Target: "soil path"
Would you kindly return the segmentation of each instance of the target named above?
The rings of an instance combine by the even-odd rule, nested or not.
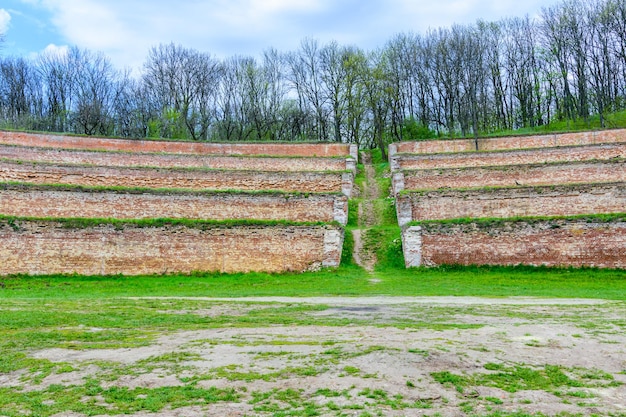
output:
[[[403,304],[464,306],[479,305],[488,305],[551,306],[576,306],[614,304],[616,301],[600,299],[564,298],[512,297],[500,297],[496,298],[488,297],[446,296],[378,296],[356,297],[281,297],[269,296],[267,297],[246,297],[240,298],[218,297],[126,297],[132,300],[190,300],[220,302],[241,302],[266,303],[305,304],[352,305],[387,306]]]

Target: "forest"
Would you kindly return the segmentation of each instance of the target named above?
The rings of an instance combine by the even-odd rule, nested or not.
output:
[[[335,42],[322,43],[310,37],[302,40],[297,50],[284,52],[269,48],[258,57],[240,56],[218,59],[207,53],[174,44],[161,44],[150,49],[141,69],[116,69],[104,53],[72,47],[65,52],[48,52],[33,58],[3,55],[0,48],[0,128],[139,138],[176,138],[203,141],[319,140],[355,143],[362,147],[381,147],[388,142],[436,137],[475,136],[527,128],[536,128],[558,121],[583,121],[598,117],[602,127],[611,127],[606,115],[626,109],[626,0],[565,0],[529,16],[428,30],[424,33],[399,33],[378,49],[369,51]]]

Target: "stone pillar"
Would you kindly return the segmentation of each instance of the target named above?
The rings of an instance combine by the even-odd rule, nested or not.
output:
[[[349,198],[351,198],[353,189],[354,179],[354,175],[351,173],[345,173],[343,174],[342,175],[342,193]]]
[[[392,155],[394,156],[389,155],[390,168],[391,172],[396,172],[400,171],[400,162],[401,156],[397,155]]]
[[[394,195],[396,195],[400,192],[405,189],[405,177],[403,172],[395,172],[392,176],[392,190]]]
[[[397,154],[397,144],[395,143],[391,143],[388,147],[388,156],[391,157]]]
[[[422,228],[419,226],[409,226],[411,227],[404,228],[402,232],[402,243],[405,262],[405,267],[409,268],[412,267],[418,267],[422,265]]]
[[[413,221],[412,204],[411,196],[408,195],[396,196],[396,210],[398,223],[401,228],[410,222]]]
[[[355,176],[357,172],[357,160],[351,157],[346,159],[346,170],[351,171]]]
[[[325,231],[324,238],[323,256],[322,265],[324,267],[338,267],[340,263],[343,245],[344,233],[343,228],[333,227],[327,227]]]
[[[334,216],[334,220],[344,226],[347,224],[348,218],[348,200],[345,195],[335,197],[334,202],[333,212]]]
[[[351,144],[350,147],[350,155],[354,160],[358,162],[358,154],[359,152],[358,145],[354,144]]]

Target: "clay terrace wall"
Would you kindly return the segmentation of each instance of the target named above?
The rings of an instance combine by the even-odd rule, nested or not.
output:
[[[593,132],[587,132],[545,135],[510,137],[468,139],[401,142],[391,144],[389,148],[389,155],[400,153],[439,153],[485,151],[513,149],[546,148],[560,146],[570,146],[607,143],[626,142],[626,130],[618,129]]]
[[[0,258],[0,275],[23,273],[42,274],[74,273],[87,275],[108,274],[134,275],[139,274],[187,273],[195,271],[245,272],[252,271],[282,272],[316,269],[322,266],[338,266],[340,259],[343,231],[340,227],[328,226],[244,226],[191,228],[182,226],[142,227],[131,225],[119,226],[103,225],[84,228],[66,228],[63,223],[51,221],[18,221],[10,224],[6,221],[0,221]]]
[[[331,157],[338,156],[351,156],[358,160],[358,151],[356,145],[332,143],[281,143],[277,142],[259,143],[222,143],[134,140],[88,137],[79,137],[58,135],[0,131],[0,143],[16,145],[74,149],[108,150],[138,152],[156,152],[192,154],[235,155],[308,156]]]
[[[451,168],[497,166],[584,161],[605,160],[616,158],[626,158],[626,143],[618,143],[616,144],[608,144],[537,149],[531,150],[522,150],[491,152],[459,153],[426,155],[414,154],[397,154],[390,158],[390,163],[392,171],[420,169]]]
[[[622,182],[626,180],[626,163],[622,160],[615,161],[544,165],[524,165],[501,167],[490,167],[406,171],[394,173],[393,178],[393,186],[395,194],[404,189],[409,190],[417,190],[447,188],[506,187],[582,183]]]
[[[400,195],[397,200],[397,212],[399,225],[403,226],[412,221],[437,220],[463,218],[496,218],[538,216],[567,216],[598,213],[620,213],[626,211],[626,182],[617,184],[562,186],[492,189],[427,191]]]
[[[269,220],[285,220],[295,222],[338,222],[345,225],[347,221],[347,198],[339,194],[292,194],[270,193],[266,194],[250,193],[194,193],[190,192],[160,193],[65,189],[40,187],[5,185],[0,184],[0,215],[47,218],[111,218],[122,219],[177,218],[215,220],[244,219]]]
[[[67,164],[93,165],[127,167],[155,167],[170,168],[175,167],[244,170],[283,171],[329,171],[356,170],[356,162],[353,158],[293,157],[251,157],[241,156],[147,153],[135,153],[116,151],[91,151],[19,146],[13,145],[0,145],[0,158],[25,161]]]
[[[342,192],[349,197],[352,191],[353,177],[352,173],[282,172],[200,170],[132,168],[121,168],[40,164],[0,161],[0,182],[21,182],[37,184],[61,184],[110,187],[139,187],[152,188],[234,190],[278,190],[290,192]]]
[[[388,149],[388,153],[390,157],[400,153],[419,154],[429,154],[448,153],[469,152],[476,151],[476,143],[474,139],[459,139],[455,140],[435,140],[408,142],[398,142],[390,144]]]
[[[443,224],[429,224],[422,226],[411,226],[403,230],[403,247],[407,267],[424,265],[433,266],[444,264],[483,265],[492,264],[505,265],[528,264],[532,265],[617,268],[626,268],[626,221],[607,223],[581,221],[552,220],[532,223],[522,222],[507,222],[482,228],[474,224],[457,225]]]

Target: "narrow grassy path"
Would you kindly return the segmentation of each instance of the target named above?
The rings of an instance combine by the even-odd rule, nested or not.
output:
[[[360,156],[363,164],[365,179],[363,186],[361,198],[358,204],[358,227],[352,231],[354,242],[353,258],[356,264],[362,267],[370,273],[373,273],[376,264],[378,260],[376,252],[377,246],[371,242],[371,229],[384,223],[382,213],[379,208],[384,197],[378,182],[376,171],[373,165],[371,152],[361,152]]]

